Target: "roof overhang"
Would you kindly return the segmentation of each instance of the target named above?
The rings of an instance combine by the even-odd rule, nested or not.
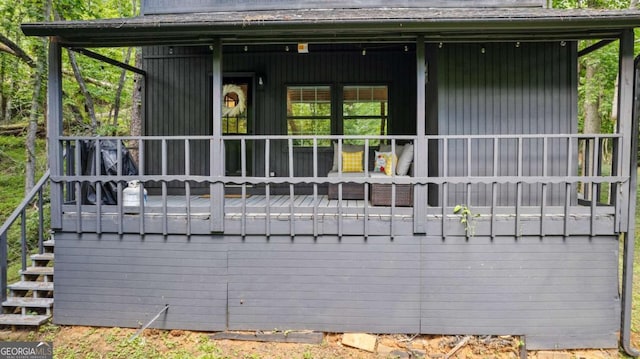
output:
[[[399,9],[393,8],[377,8],[373,9],[349,9],[219,12],[166,15],[152,15],[128,18],[28,23],[22,25],[23,32],[29,36],[44,36],[57,37],[61,44],[67,46],[100,47],[134,46],[161,44],[209,44],[218,37],[225,43],[237,44],[250,43],[277,43],[302,41],[315,42],[384,41],[406,41],[422,34],[429,41],[500,41],[511,40],[526,41],[562,39],[567,40],[586,38],[616,38],[623,29],[631,29],[640,26],[640,10],[606,10],[510,9],[446,9],[424,8]]]

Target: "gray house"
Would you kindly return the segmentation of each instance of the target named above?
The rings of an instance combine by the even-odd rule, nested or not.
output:
[[[636,189],[636,149],[638,122],[634,115],[634,28],[640,25],[640,11],[553,10],[542,0],[420,0],[388,1],[226,0],[144,1],[142,17],[23,24],[27,36],[50,36],[48,119],[51,178],[52,223],[56,240],[56,284],[54,324],[136,327],[170,305],[154,326],[210,331],[283,329],[340,332],[524,335],[528,349],[617,347],[619,339],[630,354],[631,279]],[[61,50],[65,47],[142,74],[144,124],[141,136],[92,138],[65,133],[62,111]],[[619,117],[614,134],[578,133],[578,58],[613,41],[620,45]],[[130,68],[85,48],[143,46],[143,69]],[[619,287],[619,241],[624,241],[624,281]],[[578,50],[579,39],[596,39],[595,46]],[[134,179],[143,185],[126,187]]]

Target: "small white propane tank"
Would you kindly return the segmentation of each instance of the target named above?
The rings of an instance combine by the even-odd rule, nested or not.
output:
[[[140,206],[140,182],[137,180],[133,180],[128,182],[128,186],[123,191],[123,206]],[[147,195],[147,190],[143,188],[143,192],[144,198],[143,196],[144,203],[146,203]]]

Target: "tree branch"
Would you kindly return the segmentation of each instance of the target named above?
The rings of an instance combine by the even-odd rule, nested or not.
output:
[[[98,127],[98,123],[97,118],[95,112],[94,102],[92,97],[86,85],[86,83],[82,75],[78,64],[74,52],[68,49],[67,50],[69,60],[73,70],[74,75],[85,100],[85,104],[86,110],[90,118],[91,122],[91,134],[95,135]],[[55,20],[65,20],[63,16],[54,10],[54,16]]]
[[[69,58],[76,80],[83,95],[85,99],[85,106],[91,120],[92,135],[95,134],[98,126],[93,99],[87,87],[76,60],[75,54],[71,51],[67,49]]]
[[[36,67],[36,63],[34,61],[21,47],[11,40],[2,34],[0,34],[0,43],[10,50],[10,52],[3,48],[0,48],[1,50],[9,53],[19,58],[25,62],[29,67],[34,68]]]
[[[88,83],[102,87],[112,89],[116,89],[115,85],[111,83],[88,77],[85,77],[84,80]],[[75,76],[74,72],[72,71],[66,70],[62,70],[63,74],[69,76]]]

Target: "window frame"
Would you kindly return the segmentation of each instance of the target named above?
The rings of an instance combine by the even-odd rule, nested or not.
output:
[[[326,135],[344,135],[344,121],[361,118],[364,119],[386,119],[386,136],[392,132],[390,124],[392,123],[391,106],[391,83],[372,83],[360,82],[338,83],[329,84],[320,82],[316,83],[288,83],[284,85],[284,98],[285,96],[284,107],[285,118],[284,125],[284,133],[288,135],[293,135],[289,131],[289,119],[296,119],[289,116],[288,107],[288,98],[287,94],[290,88],[295,87],[328,87],[330,91],[330,95],[331,115],[327,117],[323,116],[317,119],[328,119],[330,122],[330,133]],[[348,87],[386,87],[387,92],[386,109],[386,115],[378,116],[344,116],[344,89]],[[299,149],[310,148],[313,146],[307,145],[294,144],[294,148]],[[318,143],[318,149],[330,149],[330,144],[326,145]],[[383,143],[383,139],[379,142]],[[323,134],[318,136],[325,136]]]
[[[389,135],[390,129],[389,125],[390,121],[390,101],[389,97],[390,89],[390,84],[372,83],[350,83],[346,84],[340,84],[340,95],[339,102],[340,106],[339,113],[339,126],[341,135],[345,135],[345,127],[344,125],[346,120],[373,119],[385,120],[385,136]],[[348,87],[368,87],[372,88],[377,87],[386,87],[386,92],[387,96],[386,101],[386,114],[378,116],[373,115],[355,116],[344,116],[344,109],[345,102],[344,95],[344,90]],[[373,147],[377,145],[376,141],[370,141],[370,143]],[[384,140],[379,140],[378,143],[383,143]],[[379,136],[381,134],[375,134],[375,136]],[[358,134],[349,134],[353,136]]]
[[[285,87],[285,133],[291,136],[301,135],[304,136],[324,136],[333,134],[335,109],[335,90],[333,85],[327,84],[313,83],[315,84],[286,84]],[[294,116],[289,114],[289,98],[288,94],[291,88],[327,88],[329,92],[329,99],[328,103],[330,107],[328,116]],[[308,120],[317,121],[328,120],[329,122],[329,133],[317,134],[293,134],[289,132],[289,120]],[[309,140],[303,140],[303,144],[299,144],[294,140],[293,148],[311,148],[313,145],[304,144],[304,142]],[[326,140],[326,144],[318,142],[318,148],[327,148],[331,145],[329,140]]]

